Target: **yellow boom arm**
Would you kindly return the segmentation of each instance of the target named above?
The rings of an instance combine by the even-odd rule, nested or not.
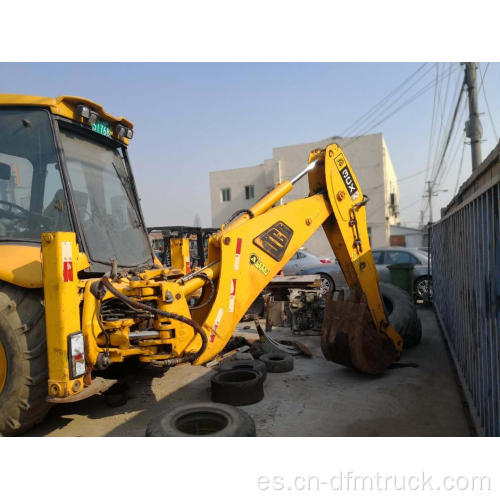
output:
[[[208,338],[208,345],[202,356],[197,360],[198,364],[206,362],[222,350],[243,315],[262,290],[313,233],[322,225],[352,291],[351,301],[358,299],[367,305],[376,337],[386,344],[391,352],[390,357],[396,358],[402,347],[402,339],[388,323],[378,288],[378,277],[370,248],[366,223],[366,202],[358,182],[341,148],[335,143],[322,150],[315,151],[310,154],[308,168],[293,180],[283,182],[233,222],[220,230],[209,242],[209,262],[216,262],[208,270],[212,278],[219,278],[216,298],[206,308],[194,312],[193,316],[203,326]],[[293,188],[293,184],[308,172],[311,196],[282,205],[273,206]],[[203,284],[202,280],[195,278],[186,282],[184,287],[186,296]]]

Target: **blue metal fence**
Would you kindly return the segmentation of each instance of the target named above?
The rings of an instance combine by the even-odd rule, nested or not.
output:
[[[496,182],[484,187],[453,208],[445,217],[431,228],[430,238],[433,284],[433,303],[449,345],[479,433],[489,436],[500,436],[500,430],[500,228],[499,211],[500,183]]]

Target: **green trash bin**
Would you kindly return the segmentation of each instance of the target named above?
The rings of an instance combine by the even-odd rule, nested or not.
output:
[[[413,292],[413,276],[414,264],[393,264],[388,266],[390,273],[390,279],[391,283],[403,289],[412,296]]]

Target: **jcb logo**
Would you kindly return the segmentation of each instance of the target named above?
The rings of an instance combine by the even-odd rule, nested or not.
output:
[[[293,230],[282,221],[278,221],[254,239],[253,243],[267,254],[269,255],[275,260],[279,262],[282,258],[293,235]]]

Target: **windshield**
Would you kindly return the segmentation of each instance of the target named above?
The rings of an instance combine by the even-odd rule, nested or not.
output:
[[[151,262],[152,258],[150,246],[134,201],[130,181],[120,147],[98,143],[62,128],[60,133],[76,208],[92,260],[109,264],[114,258],[120,266],[132,267]]]
[[[71,231],[67,206],[63,192],[60,172],[48,113],[43,110],[5,108],[0,110],[0,241],[22,240],[40,242],[42,231]]]

